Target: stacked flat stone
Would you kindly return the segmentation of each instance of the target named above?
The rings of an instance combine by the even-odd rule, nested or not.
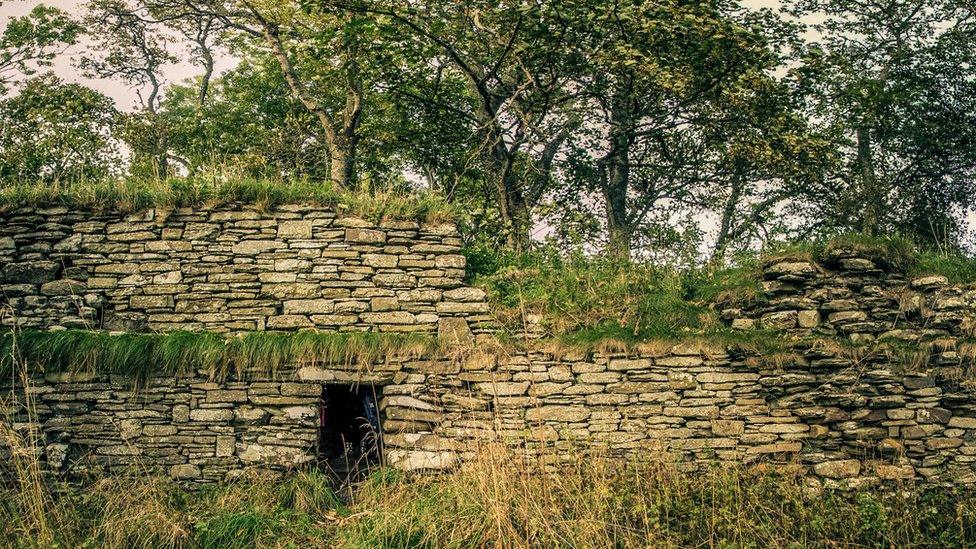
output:
[[[824,486],[848,487],[883,482],[976,484],[976,385],[970,380],[976,354],[976,289],[933,276],[911,279],[878,261],[841,250],[826,261],[776,261],[764,266],[764,298],[749,306],[721,311],[733,328],[767,328],[791,339],[791,347],[773,357],[700,343],[649,344],[630,353],[554,353],[471,345],[469,327],[486,332],[484,293],[461,284],[463,262],[454,228],[397,222],[374,225],[309,206],[285,206],[268,213],[244,207],[148,214],[126,218],[56,211],[6,213],[0,228],[0,284],[21,325],[45,328],[96,325],[129,329],[206,329],[214,331],[309,328],[438,332],[466,342],[458,354],[417,358],[386,357],[372,364],[295,363],[274,378],[261,374],[215,382],[201,373],[180,378],[156,377],[136,393],[126,381],[87,374],[51,374],[35,379],[29,393],[36,402],[39,449],[50,468],[61,472],[154,468],[183,482],[210,482],[233,477],[251,466],[286,470],[315,460],[319,401],[323,384],[367,384],[379,394],[385,458],[402,469],[447,469],[471,459],[487,445],[505,444],[557,462],[579,447],[598,447],[613,455],[644,459],[670,458],[690,472],[717,462],[770,462],[799,467]],[[22,387],[3,386],[19,398],[0,400],[18,428],[31,428]],[[919,351],[914,358],[873,344],[899,341],[898,350]]]
[[[311,205],[285,205],[265,211],[241,204],[209,208],[154,210],[128,216],[69,211],[65,208],[0,212],[0,285],[3,289],[2,302],[14,310],[3,322],[29,328],[83,327],[127,331],[204,330],[214,332],[314,329],[336,331],[435,332],[439,329],[464,332],[469,322],[476,330],[487,317],[484,291],[463,286],[465,259],[460,253],[460,240],[452,224],[423,224],[413,221],[387,221],[376,223],[353,217],[339,217],[329,208]]]

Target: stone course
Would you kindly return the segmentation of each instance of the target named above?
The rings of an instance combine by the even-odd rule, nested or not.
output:
[[[321,386],[339,384],[373,385],[379,395],[385,460],[396,467],[412,470],[447,469],[473,458],[484,446],[502,444],[556,461],[578,447],[600,447],[612,455],[652,458],[668,455],[690,472],[712,463],[780,463],[803,468],[814,483],[829,487],[852,487],[881,482],[976,484],[976,384],[971,380],[976,350],[976,289],[933,276],[911,278],[869,258],[839,251],[825,261],[774,261],[763,268],[763,300],[720,311],[731,328],[765,328],[784,340],[782,351],[765,356],[747,350],[692,341],[645,345],[627,353],[518,350],[489,346],[483,293],[460,283],[464,265],[453,231],[445,228],[401,228],[338,220],[321,211],[286,208],[274,215],[243,209],[251,217],[216,223],[229,212],[185,213],[186,218],[158,217],[125,232],[69,230],[36,222],[32,234],[0,249],[18,261],[2,263],[4,291],[13,288],[21,321],[30,326],[66,326],[83,317],[60,305],[67,287],[85,303],[90,293],[105,302],[89,312],[91,319],[119,313],[144,314],[143,326],[159,330],[179,327],[238,332],[264,321],[263,329],[343,328],[319,323],[317,317],[342,315],[356,318],[345,328],[435,331],[463,347],[455,356],[381,360],[374,364],[296,363],[273,378],[261,375],[215,382],[203,376],[155,378],[137,393],[123,380],[85,374],[53,374],[36,378],[29,392],[36,403],[43,455],[51,469],[63,472],[150,467],[188,483],[224,480],[249,467],[287,468],[314,462]],[[189,246],[193,256],[155,258],[142,250],[153,240],[123,239],[128,251],[96,252],[92,249],[104,236],[157,231]],[[229,294],[256,293],[275,314],[251,317],[237,311]],[[17,428],[29,429],[22,390],[1,390],[0,407],[14,413]],[[114,272],[135,264],[146,283],[121,289],[126,273],[96,273],[100,265]],[[215,252],[225,246],[219,269],[199,279],[198,264]],[[84,250],[52,261],[53,249],[69,239]],[[142,264],[177,262],[180,267],[143,275]],[[113,278],[115,288],[92,291],[92,278]],[[176,284],[188,287],[173,295],[144,290]],[[210,274],[241,276],[240,282],[213,280]],[[76,215],[64,212],[44,214],[61,220]],[[280,284],[291,285],[286,295],[274,296]],[[4,225],[3,234],[26,234]],[[178,323],[158,318],[180,314]],[[278,272],[295,276],[282,283]],[[481,342],[472,344],[472,327]],[[430,322],[415,319],[429,313]]]
[[[463,287],[464,263],[456,230],[451,224],[430,225],[411,221],[372,222],[352,217],[339,217],[327,207],[289,204],[266,211],[238,204],[219,207],[148,211],[133,215],[96,214],[59,208],[0,212],[0,305],[9,305],[13,313],[3,317],[3,324],[31,328],[77,327],[129,331],[205,330],[215,332],[314,329],[336,331],[437,332],[440,320],[465,318],[476,331],[488,312],[483,291]]]

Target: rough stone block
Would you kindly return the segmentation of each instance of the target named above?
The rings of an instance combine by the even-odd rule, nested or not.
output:
[[[290,220],[280,222],[277,229],[277,237],[281,239],[312,239],[312,220]]]

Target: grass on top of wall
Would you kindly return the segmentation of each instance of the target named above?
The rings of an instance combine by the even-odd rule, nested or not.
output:
[[[92,372],[125,376],[139,382],[157,375],[187,375],[201,371],[215,379],[223,379],[232,374],[240,378],[252,374],[275,374],[285,365],[323,362],[357,366],[366,369],[372,364],[394,358],[410,358],[423,356],[439,350],[440,344],[436,338],[427,335],[360,332],[340,333],[303,331],[293,332],[251,332],[230,336],[215,333],[179,331],[168,333],[116,333],[83,330],[8,332],[0,334],[0,372],[5,374],[18,364],[25,364],[31,369],[46,372]]]
[[[881,268],[895,272],[904,272],[909,278],[930,275],[943,275],[952,283],[966,284],[976,282],[976,258],[959,253],[940,253],[935,251],[919,249],[910,239],[897,235],[876,237],[857,233],[848,233],[834,236],[825,240],[797,243],[773,243],[758,256],[762,261],[769,262],[779,260],[798,260],[815,261],[833,265],[840,256],[855,256],[872,260]]]
[[[202,176],[176,177],[165,180],[127,179],[53,184],[49,185],[19,183],[0,185],[0,210],[61,206],[100,212],[132,213],[151,208],[214,206],[230,203],[246,203],[269,209],[281,204],[296,203],[309,203],[333,207],[341,214],[353,215],[377,221],[385,219],[414,220],[433,223],[453,220],[453,210],[443,199],[431,193],[408,193],[388,191],[370,193],[338,188],[331,183],[300,180],[262,180],[241,176]]]
[[[657,340],[676,340],[712,336],[720,339],[749,338],[753,335],[729,331],[720,320],[713,305],[718,300],[733,304],[741,304],[762,298],[755,266],[707,272],[690,272],[603,257],[561,256],[554,254],[535,254],[494,258],[469,253],[469,261],[473,261],[472,283],[486,290],[495,317],[511,333],[516,334],[535,322],[550,336],[572,344],[590,344],[608,339],[629,343]]]
[[[934,274],[944,275],[953,283],[976,283],[976,258],[918,251],[909,240],[899,237],[881,238],[849,233],[818,242],[776,244],[751,257],[740,258],[735,265],[724,267],[677,268],[599,256],[563,255],[550,250],[520,255],[483,248],[465,249],[468,260],[468,282],[486,290],[495,316],[510,334],[519,334],[528,326],[538,324],[548,336],[570,343],[590,343],[613,340],[631,344],[651,340],[680,340],[703,337],[729,341],[768,340],[776,335],[728,330],[718,316],[718,309],[762,303],[765,298],[761,288],[763,265],[778,261],[811,261],[834,265],[840,257],[855,256],[873,260],[883,269],[904,272],[910,277]]]

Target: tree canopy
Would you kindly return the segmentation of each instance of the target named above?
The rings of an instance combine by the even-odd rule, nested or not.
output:
[[[10,20],[0,40],[0,94],[2,179],[48,181],[109,176],[163,178],[221,168],[265,178],[298,178],[365,190],[434,191],[458,207],[469,242],[524,251],[541,243],[622,257],[718,264],[771,241],[809,238],[854,231],[871,235],[900,234],[945,253],[973,247],[976,185],[976,30],[971,6],[954,0],[908,0],[885,4],[866,0],[787,0],[780,11],[747,8],[735,0],[583,0],[470,2],[383,0],[90,0],[80,22],[55,8],[38,6],[27,16]],[[81,40],[88,46],[76,58],[79,69],[91,77],[116,79],[136,90],[141,105],[134,111],[118,113],[107,98],[83,86],[33,74]],[[183,82],[168,82],[167,66],[187,60],[200,74]],[[228,70],[216,71],[221,57],[234,60]]]

